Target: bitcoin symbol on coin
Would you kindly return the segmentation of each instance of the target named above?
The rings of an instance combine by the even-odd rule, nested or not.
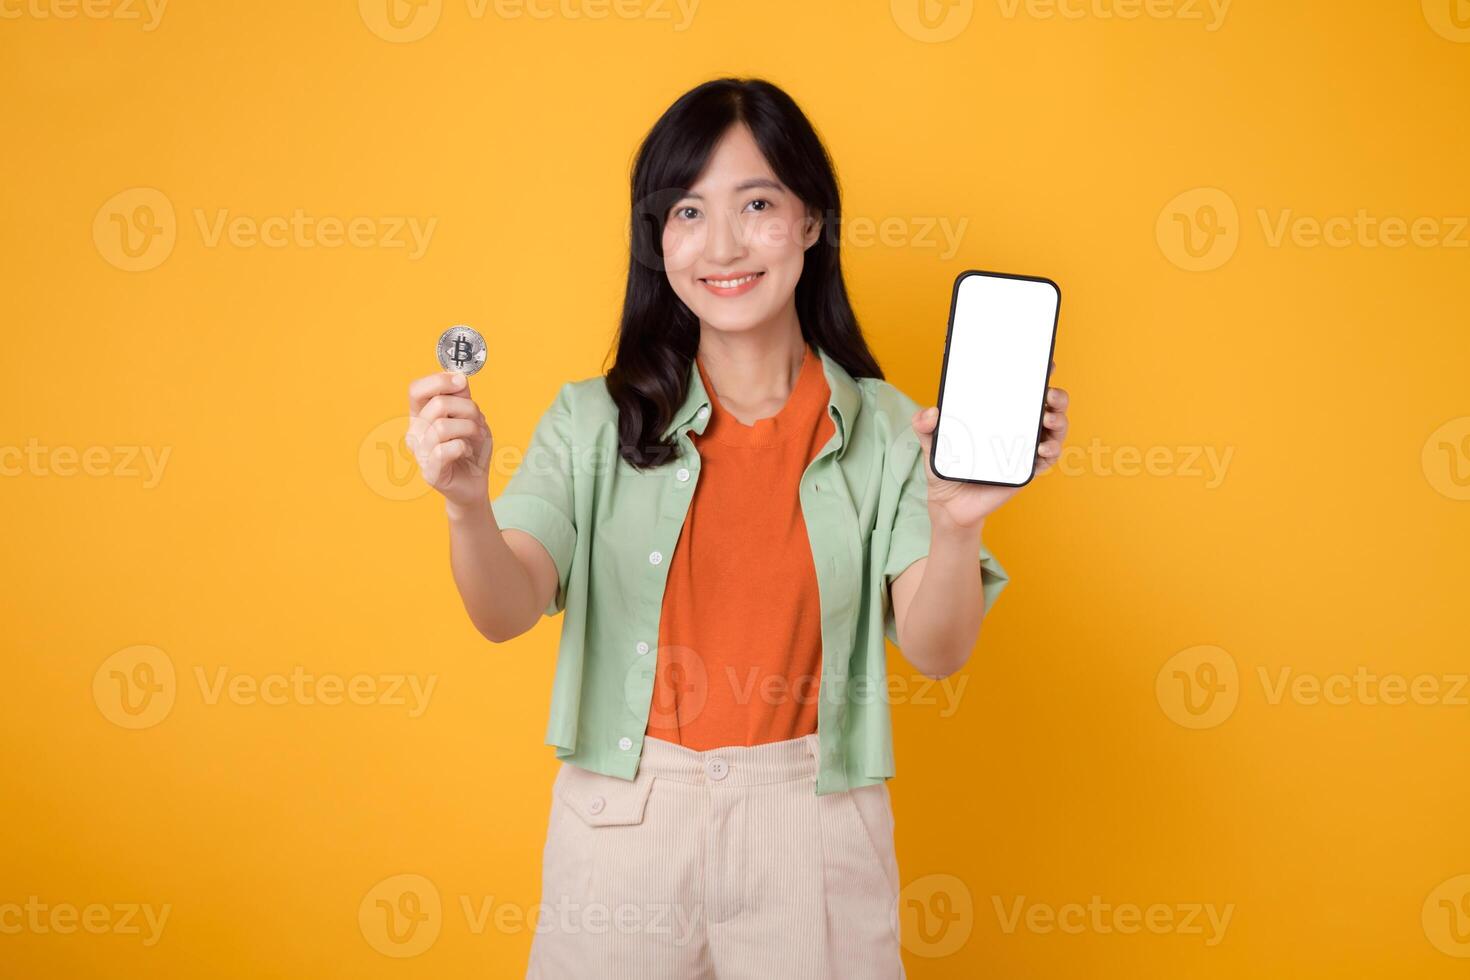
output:
[[[485,363],[487,351],[484,339],[478,332],[468,326],[457,325],[445,331],[439,338],[436,351],[438,360],[442,368],[447,371],[457,371],[467,376],[472,375],[481,369]]]

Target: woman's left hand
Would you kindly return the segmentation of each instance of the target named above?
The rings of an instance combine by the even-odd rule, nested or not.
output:
[[[945,518],[950,524],[962,527],[976,526],[1021,488],[946,480],[935,475],[930,462],[932,438],[938,418],[938,407],[928,407],[915,414],[912,423],[920,443],[928,479],[928,502],[932,516]],[[1068,393],[1062,389],[1048,386],[1045,398],[1045,410],[1042,417],[1043,437],[1036,450],[1035,473],[1039,475],[1051,467],[1059,457],[1068,426]]]

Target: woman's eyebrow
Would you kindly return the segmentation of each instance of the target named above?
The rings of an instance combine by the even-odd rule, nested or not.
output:
[[[784,192],[786,188],[778,182],[765,178],[753,178],[741,182],[735,186],[734,191],[739,192],[755,188],[765,188]],[[703,199],[703,195],[692,191],[685,194],[684,198],[692,198]]]

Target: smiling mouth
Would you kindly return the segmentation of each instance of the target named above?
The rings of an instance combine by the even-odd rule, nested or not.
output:
[[[700,281],[710,286],[721,289],[735,289],[753,282],[764,275],[764,272],[758,272],[732,279],[724,279],[704,278]]]

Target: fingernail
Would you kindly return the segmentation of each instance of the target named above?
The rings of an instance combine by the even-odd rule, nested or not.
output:
[[[454,372],[451,376],[451,381],[454,387],[460,387],[464,385],[466,378],[462,373]]]

